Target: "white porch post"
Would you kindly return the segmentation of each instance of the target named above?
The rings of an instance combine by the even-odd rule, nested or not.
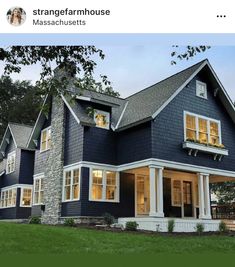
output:
[[[198,179],[199,197],[199,218],[202,219],[211,219],[210,201],[209,182],[209,174],[205,174],[201,173],[198,175]]]
[[[149,166],[150,182],[150,211],[149,216],[156,217],[164,217],[163,206],[163,167]]]

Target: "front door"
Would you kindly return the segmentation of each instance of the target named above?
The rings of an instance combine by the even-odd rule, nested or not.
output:
[[[148,215],[150,210],[150,196],[149,181],[149,177],[144,175],[137,175],[136,178],[136,211],[137,215]]]
[[[192,182],[188,181],[183,181],[183,196],[184,212],[184,217],[192,217],[193,215],[192,197]]]

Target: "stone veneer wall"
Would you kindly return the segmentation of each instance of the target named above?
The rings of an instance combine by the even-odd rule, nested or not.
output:
[[[51,138],[52,146],[49,155],[45,172],[44,187],[44,198],[45,210],[42,215],[42,223],[47,224],[58,224],[60,219],[61,213],[62,186],[63,180],[64,143],[64,127],[65,123],[64,114],[64,101],[60,98],[53,98],[52,102],[51,121]]]

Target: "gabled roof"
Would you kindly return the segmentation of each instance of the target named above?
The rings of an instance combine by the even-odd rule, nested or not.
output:
[[[15,123],[9,123],[5,132],[2,142],[0,146],[0,153],[1,151],[0,159],[2,158],[6,148],[9,143],[10,138],[11,136],[13,140],[16,147],[26,149],[27,147],[27,143],[33,128],[33,127],[27,125]]]

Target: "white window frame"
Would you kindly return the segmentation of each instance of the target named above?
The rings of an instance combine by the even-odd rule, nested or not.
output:
[[[200,139],[199,138],[199,125],[198,121],[199,119],[203,119],[207,121],[208,141],[209,144],[210,140],[210,122],[214,122],[218,124],[219,141],[219,145],[223,144],[222,143],[221,126],[221,122],[218,120],[214,119],[204,116],[189,112],[188,111],[184,111],[184,141],[187,141],[186,126],[187,126],[186,121],[186,115],[193,116],[196,118],[196,140]]]
[[[51,126],[50,126],[46,128],[41,131],[40,144],[40,153],[45,152],[51,149],[50,148],[49,146],[48,148],[48,131],[51,130]],[[46,145],[46,149],[42,150],[42,141],[43,133],[46,132],[47,134]]]
[[[41,202],[41,190],[42,192],[41,188],[42,178],[43,180],[45,179],[45,175],[43,174],[39,174],[34,176],[34,181],[32,193],[33,194],[32,201],[32,206],[35,206],[44,205],[44,202]],[[39,185],[39,192],[38,190],[39,194],[40,201],[39,203],[35,203],[35,192],[36,180],[40,180]],[[44,186],[43,184],[43,186],[43,194],[45,189]],[[45,195],[44,196],[45,198]]]
[[[196,96],[204,99],[207,99],[207,84],[198,80],[196,80]],[[198,89],[199,91],[198,86],[200,85],[205,87],[205,96],[202,96],[200,95]]]
[[[97,128],[105,129],[109,130],[110,128],[110,114],[109,112],[96,109],[94,111],[94,120],[96,123],[96,119],[95,118],[97,114],[101,114],[106,116],[108,124],[107,122],[107,126],[103,127],[96,125]]]
[[[63,181],[62,198],[62,202],[69,202],[78,201],[80,200],[81,184],[81,167],[77,166],[73,166],[71,167],[65,168],[63,172]],[[79,170],[79,180],[78,178],[79,191],[78,198],[74,198],[73,200],[72,195],[73,185],[73,171],[75,170]],[[65,190],[66,173],[67,172],[68,172],[71,171],[71,175],[70,192],[70,199],[68,200],[65,199],[65,194],[64,196]]]
[[[105,169],[98,167],[96,168],[90,168],[89,177],[89,201],[100,202],[104,202],[119,203],[120,201],[120,173],[117,171],[110,169]],[[102,199],[93,199],[92,196],[93,175],[93,171],[96,170],[102,171],[103,174],[103,178]],[[106,199],[106,185],[107,177],[106,172],[115,172],[116,174],[116,191],[115,198],[114,200],[110,200]]]
[[[32,207],[33,199],[33,193],[34,189],[33,191],[33,186],[26,185],[28,186],[22,186],[20,189],[20,207],[26,208],[31,207]],[[31,205],[24,205],[22,204],[23,198],[23,190],[26,189],[31,189]]]
[[[12,205],[2,207],[0,203],[0,209],[3,209],[16,207],[17,201],[17,189],[18,187],[14,185],[15,186],[11,186],[7,187],[1,189],[0,201],[2,201],[2,194],[4,191],[4,196],[8,190],[8,198],[9,196],[9,191],[11,190],[15,190],[16,192],[16,200],[14,205],[10,204]],[[5,197],[4,200],[5,202]]]
[[[6,174],[9,174],[15,172],[16,166],[16,151],[12,151],[14,152],[9,153],[7,157],[6,172]],[[13,158],[11,157],[14,156],[14,168],[12,170],[8,171],[8,165],[9,161]]]
[[[182,201],[183,195],[183,184],[181,179],[177,179],[173,178],[175,179],[171,179],[171,197],[172,195],[171,200],[171,205],[174,207],[182,207],[182,203],[183,199]],[[179,204],[175,204],[174,201],[173,197],[174,191],[173,184],[174,186],[174,181],[179,181],[180,183],[180,188],[181,192],[180,190],[181,196],[181,203]]]

